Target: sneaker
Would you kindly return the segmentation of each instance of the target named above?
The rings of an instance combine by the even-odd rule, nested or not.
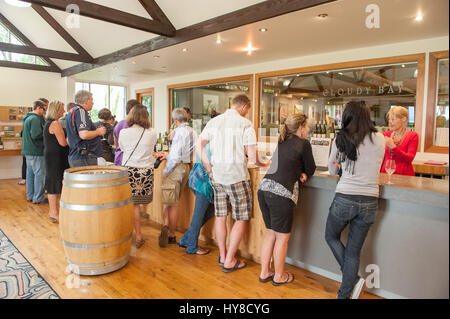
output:
[[[360,299],[364,291],[365,285],[366,283],[364,279],[362,278],[360,278],[354,287],[352,292],[351,299]]]
[[[22,180],[17,183],[20,185],[26,185],[26,180]]]
[[[169,231],[168,226],[163,226],[161,232],[161,233],[159,237],[159,246],[162,247],[166,247],[168,244],[168,233]]]

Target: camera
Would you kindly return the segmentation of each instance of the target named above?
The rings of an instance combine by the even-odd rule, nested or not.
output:
[[[81,156],[87,156],[89,153],[89,149],[87,144],[83,144],[79,146],[78,147],[77,149]]]

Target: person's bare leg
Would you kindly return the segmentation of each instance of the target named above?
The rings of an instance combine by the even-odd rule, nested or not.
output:
[[[220,263],[224,263],[226,258],[227,252],[226,246],[227,230],[226,223],[227,217],[216,217],[215,220],[215,229],[216,237],[219,249]]]
[[[49,208],[49,217],[52,218],[58,219],[59,218],[58,203],[58,195],[56,194],[48,194]]]
[[[164,204],[162,214],[163,226],[168,226],[169,224],[169,206],[165,205]]]
[[[136,235],[136,241],[138,241],[142,240],[143,237],[142,237],[140,221],[140,206],[138,205],[134,205],[134,227]]]
[[[178,206],[169,206],[168,211],[169,229],[169,237],[174,237],[175,235],[178,218]]]
[[[270,267],[270,263],[273,252],[275,241],[275,234],[273,230],[267,228],[265,236],[262,243],[261,250],[261,270],[260,277],[261,279],[265,279],[273,275],[273,272],[271,272]]]
[[[285,260],[287,255],[288,241],[291,233],[286,234],[274,232],[276,237],[273,251],[274,263],[275,273],[273,281],[277,282],[283,282],[287,280],[289,276],[285,272]]]
[[[235,265],[237,260],[235,257],[238,248],[246,228],[248,221],[235,221],[235,222],[230,233],[230,238],[229,245],[224,266],[226,268],[231,268]],[[239,267],[241,267],[245,264],[241,261]]]

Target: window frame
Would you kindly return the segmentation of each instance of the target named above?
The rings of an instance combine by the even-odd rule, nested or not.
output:
[[[278,137],[264,137],[259,135],[262,90],[261,81],[263,78],[279,76],[293,75],[305,73],[333,71],[337,70],[381,65],[414,62],[418,63],[417,87],[416,96],[415,130],[419,136],[418,152],[420,149],[420,139],[422,130],[423,106],[425,75],[425,67],[426,53],[420,53],[416,54],[360,60],[321,65],[310,66],[298,68],[259,73],[255,75],[255,92],[257,92],[255,99],[255,107],[254,124],[257,128],[257,138],[259,142],[275,143],[278,141]]]
[[[167,121],[168,125],[167,127],[170,128],[171,124],[172,99],[171,89],[189,88],[193,88],[206,85],[216,84],[220,84],[228,82],[233,82],[247,80],[249,81],[249,89],[248,93],[252,108],[251,109],[252,113],[249,117],[249,119],[255,127],[254,122],[254,118],[255,112],[253,103],[254,81],[254,74],[246,74],[244,75],[236,76],[204,80],[192,82],[184,83],[169,85],[167,86],[168,98],[168,117]]]
[[[449,147],[441,146],[434,146],[434,139],[435,117],[437,83],[438,79],[437,78],[438,72],[437,68],[439,59],[449,58],[449,50],[444,51],[437,51],[429,53],[428,70],[428,83],[427,104],[425,124],[425,129],[424,152],[427,153],[434,153],[449,154]]]
[[[125,111],[128,95],[128,88],[126,85],[113,83],[98,82],[94,81],[89,81],[75,80],[75,87],[76,87],[76,83],[88,84],[88,91],[92,93],[91,90],[91,84],[102,85],[107,85],[108,87],[108,108],[111,112],[111,107],[110,103],[111,101],[110,94],[111,86],[122,87],[125,89],[124,108],[123,112],[126,118],[126,109]],[[76,88],[75,89],[75,94],[76,92]]]

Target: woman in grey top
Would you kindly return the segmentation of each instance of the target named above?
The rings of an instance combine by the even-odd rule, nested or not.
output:
[[[383,136],[377,132],[370,118],[370,112],[363,102],[348,102],[342,116],[343,128],[338,134],[333,144],[328,164],[330,174],[335,175],[342,169],[342,175],[336,188],[336,194],[330,208],[326,226],[326,240],[341,268],[343,274],[341,287],[338,292],[338,299],[359,298],[365,285],[364,279],[358,276],[361,249],[369,230],[375,219],[378,203],[379,190],[378,179],[380,168],[384,155],[385,142]],[[346,247],[341,241],[341,234],[348,224],[349,226],[349,233]]]

